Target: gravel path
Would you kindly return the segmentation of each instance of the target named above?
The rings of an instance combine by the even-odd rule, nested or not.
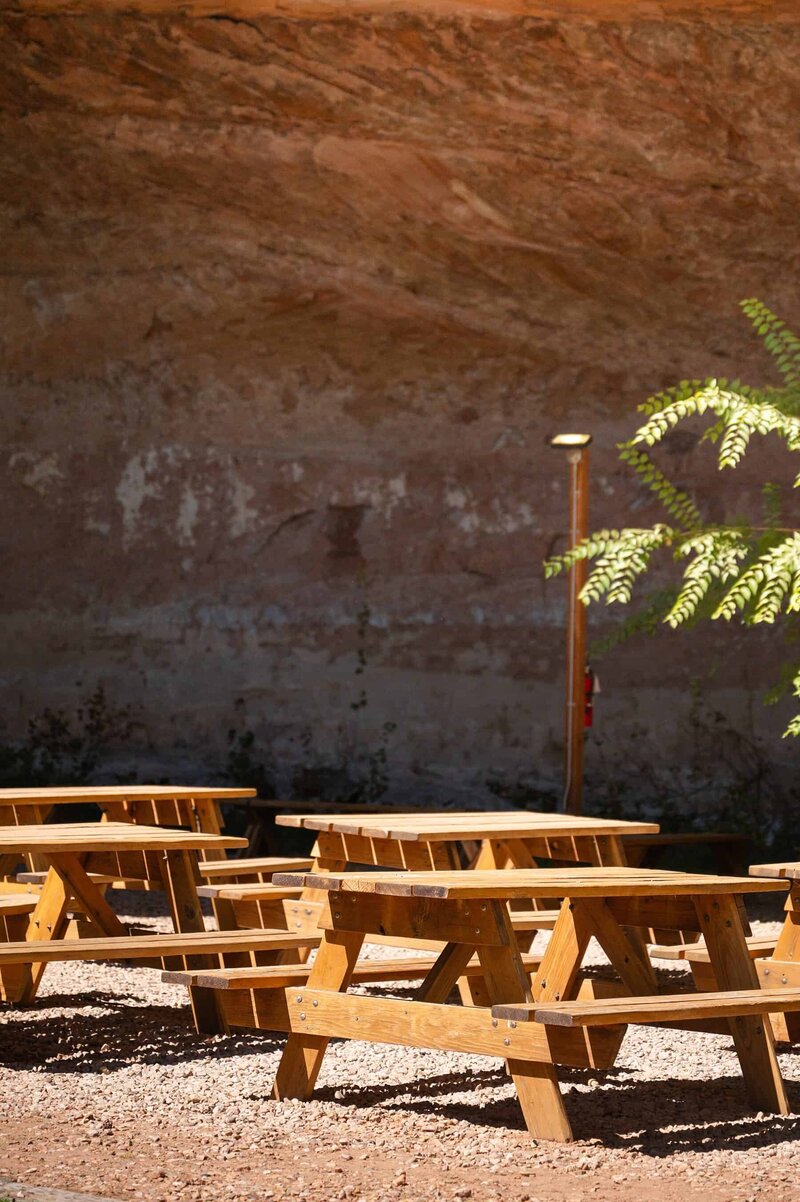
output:
[[[345,1042],[330,1046],[314,1101],[274,1103],[269,1094],[284,1038],[254,1031],[204,1039],[193,1033],[185,990],[163,984],[154,970],[95,964],[49,965],[35,1008],[0,1012],[0,1111],[5,1139],[0,1145],[0,1175],[14,1180],[87,1192],[122,1200],[229,1202],[290,1198],[303,1202],[356,1199],[380,1202],[474,1199],[544,1202],[608,1196],[627,1202],[657,1188],[664,1202],[698,1199],[787,1201],[800,1172],[800,1119],[748,1114],[738,1063],[727,1037],[641,1028],[629,1029],[615,1069],[605,1074],[566,1069],[560,1073],[578,1142],[568,1146],[533,1143],[523,1127],[512,1087],[500,1063],[479,1057]],[[168,930],[160,915],[140,916],[158,903],[153,899],[118,893],[115,904],[129,918]],[[800,1112],[800,1052],[780,1054],[793,1107]],[[753,930],[767,935],[777,923],[759,922]]]

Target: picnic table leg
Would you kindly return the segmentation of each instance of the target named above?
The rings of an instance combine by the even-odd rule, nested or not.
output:
[[[36,942],[62,938],[68,921],[67,915],[69,898],[64,882],[52,867],[48,872],[36,905],[30,919],[26,935],[26,941]],[[29,1005],[34,1001],[46,966],[44,963],[22,965],[17,980],[7,984],[7,1000],[18,1004]]]
[[[573,996],[575,983],[593,930],[583,901],[566,898],[563,903],[551,937],[532,983],[532,997],[537,1002],[568,1000]]]
[[[794,880],[785,907],[786,917],[771,958],[778,961],[800,962],[800,886]],[[800,1013],[788,1013],[773,1016],[773,1023],[777,1028],[779,1039],[784,1037],[791,1043],[800,1042]]]
[[[584,914],[591,925],[593,933],[615,970],[634,996],[658,993],[658,981],[639,931],[634,928],[626,928],[619,924],[604,899],[587,899],[581,901]]]
[[[462,976],[475,950],[473,946],[461,944],[448,943],[438,957],[435,963],[422,982],[415,994],[415,1000],[433,1003],[445,1003],[456,982],[468,980]],[[464,1004],[470,1004],[469,998]]]
[[[521,868],[535,867],[535,863],[522,840],[496,840],[487,838],[481,843],[478,854],[469,866],[473,870],[502,870],[508,867]],[[464,977],[459,982],[459,991],[464,1005],[487,1006],[488,997],[485,980],[477,977]],[[520,910],[533,910],[537,907],[535,901],[530,899],[519,899],[516,904]],[[530,930],[525,950],[529,951],[536,937],[536,930]]]
[[[68,897],[74,899],[81,910],[101,935],[110,936],[126,935],[125,928],[103,895],[103,891],[86,873],[78,855],[67,853],[54,853],[51,857],[52,868],[58,873],[65,885]]]
[[[489,870],[503,870],[511,863],[508,849],[503,841],[487,838],[482,843],[477,856],[469,867],[476,871]]]
[[[596,849],[596,865],[603,867],[621,867],[628,866],[628,860],[623,842],[620,836],[606,835],[597,835],[592,839]]]
[[[738,990],[759,988],[756,969],[748,951],[744,930],[736,898],[728,894],[714,897],[698,896],[693,900],[719,990]],[[785,1115],[790,1113],[786,1092],[778,1066],[772,1029],[767,1016],[738,1016],[728,1021],[751,1102],[756,1109]]]
[[[16,853],[11,853],[0,856],[0,878],[12,880],[23,857]],[[0,826],[12,826],[20,824],[16,808],[9,805],[0,805]]]
[[[551,1064],[509,1059],[506,1064],[515,1086],[527,1127],[535,1139],[570,1141],[573,1137],[560,1089],[555,1067]],[[491,1005],[505,1001],[530,1001],[532,996],[528,976],[524,968],[506,906],[502,901],[490,902],[494,922],[504,938],[503,946],[478,946],[478,952]]]
[[[416,994],[417,1000],[444,1002],[456,983],[462,1004],[466,1006],[486,1005],[485,987],[483,981],[479,978],[462,975],[474,952],[474,948],[467,948],[462,945],[446,944],[435,965],[421,984]],[[455,871],[462,871],[462,866],[457,843],[453,841],[439,845],[447,860],[447,866]],[[451,972],[460,964],[459,971],[451,978]]]
[[[164,851],[163,880],[170,904],[175,932],[196,932],[206,930],[197,889],[199,874],[196,860],[190,851]],[[217,991],[193,986],[189,990],[195,1025],[198,1032],[210,1034],[225,1033],[227,1027]],[[214,957],[206,955],[186,956],[186,968],[217,968]]]
[[[277,1099],[295,1098],[308,1099],[313,1091],[329,1041],[327,1037],[290,1033],[279,1065],[273,1090],[273,1097]],[[324,989],[346,993],[364,941],[364,932],[325,930],[306,984],[306,989]]]

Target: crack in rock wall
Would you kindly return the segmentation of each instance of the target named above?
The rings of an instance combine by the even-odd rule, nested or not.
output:
[[[235,702],[282,762],[368,756],[385,743],[396,788],[437,797],[482,793],[486,777],[558,779],[565,586],[541,581],[541,559],[565,540],[565,471],[544,440],[560,426],[593,430],[593,525],[654,521],[657,511],[616,462],[614,443],[631,428],[634,404],[678,378],[717,373],[763,379],[770,367],[735,303],[756,294],[797,325],[799,17],[758,4],[702,5],[674,20],[660,5],[576,12],[552,15],[359,12],[304,19],[103,12],[2,15],[0,93],[4,621],[3,711],[8,738],[41,706],[73,703],[78,682],[104,681],[111,697],[139,707],[154,764],[169,765],[175,747],[199,770],[223,750]],[[629,644],[603,662],[598,724],[607,750],[621,766],[637,723],[652,728],[654,757],[674,766],[691,738],[689,681],[713,670],[708,687],[736,730],[776,734],[787,715],[763,712],[758,699],[781,657],[776,637],[704,632]],[[753,511],[764,467],[790,480],[784,458],[764,449],[724,483],[691,438],[678,439],[666,463],[720,512]]]

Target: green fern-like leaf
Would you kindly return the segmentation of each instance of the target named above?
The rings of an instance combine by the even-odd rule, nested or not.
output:
[[[800,613],[800,531],[780,526],[782,505],[778,485],[767,484],[763,496],[764,525],[749,528],[744,522],[707,523],[691,496],[667,477],[649,454],[681,423],[693,419],[709,419],[699,442],[715,445],[719,469],[734,469],[741,463],[755,436],[777,435],[790,453],[800,451],[800,339],[762,302],[748,298],[741,306],[774,360],[783,385],[756,388],[737,379],[685,380],[648,398],[639,408],[646,420],[619,449],[620,456],[663,507],[671,522],[650,527],[600,531],[544,566],[548,577],[586,559],[594,562],[581,596],[584,602],[630,603],[636,582],[649,571],[654,553],[672,548],[677,562],[684,562],[680,584],[668,606],[662,606],[663,621],[673,628],[708,617],[730,621],[735,618],[748,625],[785,621]],[[786,734],[800,735],[800,715],[789,724]],[[800,671],[793,677],[796,697],[800,698]],[[652,620],[641,623],[641,629],[652,629]],[[793,483],[800,486],[800,472]]]

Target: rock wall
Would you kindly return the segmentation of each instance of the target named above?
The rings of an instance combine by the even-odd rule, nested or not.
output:
[[[152,770],[210,773],[222,761],[229,727],[255,731],[257,753],[276,767],[279,788],[317,787],[313,772],[389,775],[397,792],[483,796],[487,779],[549,787],[558,779],[564,585],[541,580],[541,559],[563,543],[566,518],[565,467],[544,441],[558,427],[593,431],[593,524],[652,521],[656,512],[616,462],[614,447],[646,394],[687,374],[765,374],[769,364],[736,305],[755,294],[797,323],[799,17],[774,4],[516,3],[479,6],[309,5],[295,10],[244,0],[238,5],[6,6],[2,13],[0,116],[4,566],[2,703],[6,738],[17,737],[42,705],[67,705],[98,681],[141,717],[139,754]],[[714,668],[708,701],[740,735],[769,734],[769,759],[786,753],[774,736],[787,716],[762,711],[757,695],[770,681],[771,641],[705,632],[629,644],[604,659],[597,742],[589,750],[589,773],[607,781],[648,765],[679,775],[691,758],[698,725],[688,684]],[[669,454],[669,468],[720,510],[745,511],[758,498],[758,457],[722,486],[711,460],[684,435]]]

